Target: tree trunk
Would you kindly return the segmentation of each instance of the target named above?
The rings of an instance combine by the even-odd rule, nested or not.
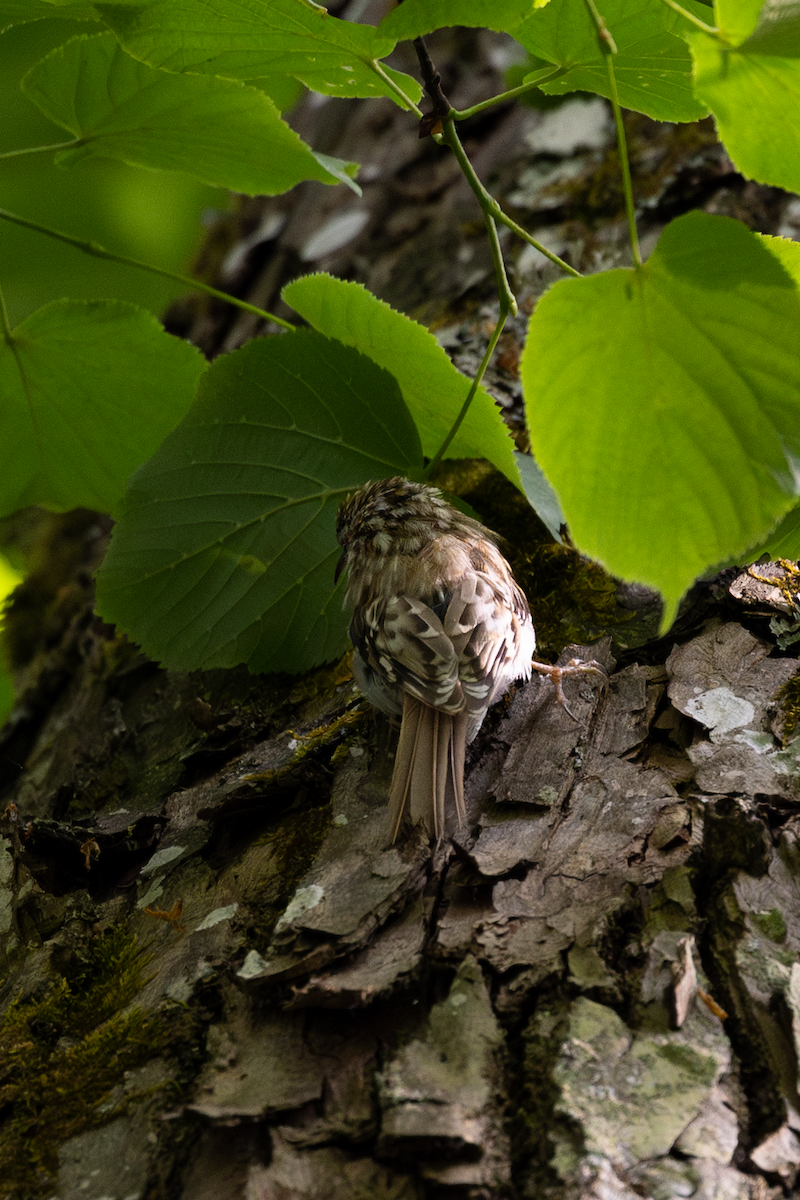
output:
[[[91,574],[104,548],[109,523],[93,514],[22,515],[7,528],[35,564],[7,619],[6,642],[18,676],[20,701],[1,736],[5,818],[0,1149],[2,1195],[115,1200],[418,1200],[442,1197],[753,1200],[789,1194],[800,1166],[800,1106],[795,1085],[800,1029],[800,905],[793,574],[779,565],[698,586],[672,634],[657,639],[658,603],[645,589],[619,586],[567,548],[553,545],[510,486],[478,463],[457,470],[461,490],[510,541],[510,558],[531,599],[543,654],[600,658],[610,678],[567,682],[572,717],[537,677],[495,708],[470,753],[467,775],[468,828],[438,848],[417,833],[387,848],[385,813],[394,731],[362,705],[345,660],[298,679],[219,672],[186,676],[161,671],[91,614]],[[385,300],[432,326],[464,371],[479,363],[495,313],[492,266],[478,208],[453,159],[388,102],[307,102],[295,123],[315,148],[364,163],[364,197],[311,183],[275,201],[246,201],[212,228],[200,267],[208,279],[276,312],[283,282],[317,268],[362,281]],[[603,101],[574,98],[556,107],[493,109],[462,132],[477,172],[523,224],[582,269],[625,260],[625,218],[610,117]],[[793,218],[786,196],[736,177],[707,124],[674,128],[631,116],[628,126],[646,247],[671,217],[700,205],[770,233]],[[498,91],[508,40],[449,30],[430,41],[448,93],[463,107]],[[262,332],[250,317],[204,300],[175,307],[168,324],[215,354]],[[509,324],[488,379],[514,430],[522,430],[516,369],[524,331],[523,317]],[[557,275],[556,268],[505,239],[523,313]]]

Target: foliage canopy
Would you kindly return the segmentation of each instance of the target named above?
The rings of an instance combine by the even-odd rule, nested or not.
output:
[[[695,576],[722,562],[776,546],[784,556],[800,557],[800,352],[800,248],[780,238],[762,238],[730,219],[693,213],[671,222],[646,264],[640,254],[619,106],[670,122],[696,121],[711,111],[729,154],[743,176],[800,191],[800,65],[800,18],[795,7],[769,2],[641,0],[405,0],[376,27],[339,19],[306,0],[155,0],[92,4],[81,0],[0,0],[0,24],[6,27],[54,14],[81,19],[87,30],[32,65],[23,84],[26,96],[71,136],[48,150],[64,169],[95,155],[194,176],[216,186],[253,194],[279,194],[308,179],[357,189],[358,165],[327,157],[302,141],[281,115],[306,87],[332,97],[381,97],[419,118],[420,84],[385,61],[398,43],[449,24],[489,26],[516,39],[532,59],[522,85],[468,111],[442,110],[433,136],[454,153],[479,202],[495,257],[500,316],[481,369],[471,382],[453,367],[428,331],[357,286],[322,274],[296,279],[283,297],[311,329],[287,327],[205,366],[196,353],[131,305],[64,301],[40,310],[13,330],[5,316],[0,368],[3,463],[0,504],[3,514],[32,501],[63,510],[85,504],[114,513],[118,523],[98,583],[98,607],[162,663],[186,669],[246,663],[254,670],[300,670],[335,656],[344,645],[344,621],[332,585],[334,514],[342,495],[368,479],[399,472],[421,479],[441,457],[486,457],[540,506],[542,477],[526,466],[521,475],[512,441],[480,380],[508,315],[516,310],[496,236],[501,222],[538,248],[538,243],[505,214],[474,173],[458,138],[457,121],[527,90],[594,92],[611,100],[617,120],[634,266],[584,277],[548,252],[568,276],[549,289],[530,319],[521,378],[533,453],[556,495],[544,499],[551,521],[559,503],[577,546],[619,576],[653,585],[664,595],[666,623]]]

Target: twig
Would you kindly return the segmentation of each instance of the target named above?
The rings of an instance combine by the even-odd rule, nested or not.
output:
[[[423,473],[423,478],[430,478],[449,447],[466,417],[475,395],[485,373],[506,322],[509,311],[507,300],[501,297],[498,321],[490,338],[483,358],[460,411],[446,437]]]
[[[544,256],[567,273],[579,277],[580,273],[534,238],[503,211],[497,201],[485,188],[479,179],[461,144],[452,119],[448,119],[443,125],[442,139],[452,149],[471,188],[484,214],[485,220],[491,219],[505,225],[540,252]],[[511,313],[516,314],[516,302],[512,294],[510,309]],[[509,285],[498,280],[501,291]]]
[[[419,37],[414,40],[414,45],[418,58],[425,90],[433,106],[433,113],[443,122],[447,119],[453,108],[441,89],[441,77],[430,57],[423,37]]]
[[[710,35],[715,35],[719,33],[719,28],[707,24],[690,12],[684,8],[675,0],[662,0],[662,2],[699,28]]]
[[[89,255],[146,271],[179,283],[193,290],[200,291],[273,323],[289,331],[294,331],[295,325],[267,311],[191,277],[164,269],[108,250],[94,242],[88,242],[0,209],[0,219],[16,224],[72,246]]]
[[[409,110],[415,113],[419,117],[423,116],[421,111],[415,103],[411,100],[397,83],[382,66],[380,62],[376,60],[369,60],[368,65],[373,71],[392,92],[407,106]]]
[[[452,110],[452,118],[457,121],[466,119],[476,115],[494,106],[514,99],[532,90],[540,88],[542,84],[551,82],[567,73],[567,67],[556,67],[551,70],[544,69],[536,78],[464,110]]]
[[[626,138],[619,99],[616,77],[613,59],[617,52],[616,44],[596,6],[595,0],[585,0],[596,26],[601,50],[605,59],[607,70],[618,145],[628,226],[634,264],[640,268],[642,261],[637,229],[629,159]]]

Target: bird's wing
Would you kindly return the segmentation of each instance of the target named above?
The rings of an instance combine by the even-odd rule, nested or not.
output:
[[[495,587],[487,575],[476,572],[464,575],[455,587],[443,620],[444,630],[459,659],[458,672],[465,698],[467,711],[474,715],[486,710],[496,697],[506,690],[513,679],[530,675],[530,661],[533,651],[533,629],[526,601],[514,583],[510,589],[502,591]]]
[[[419,599],[399,594],[387,600],[376,601],[355,614],[351,626],[351,639],[368,669],[403,692],[433,707],[452,714],[462,711],[465,705],[459,678],[459,658],[452,641],[446,632],[441,619],[430,606]]]

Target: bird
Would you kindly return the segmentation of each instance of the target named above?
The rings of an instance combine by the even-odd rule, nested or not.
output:
[[[335,575],[347,570],[346,604],[352,605],[353,673],[363,694],[377,709],[402,719],[389,798],[389,832],[394,843],[405,818],[424,825],[437,842],[456,824],[465,824],[464,771],[466,745],[476,737],[490,706],[504,695],[514,680],[531,678],[536,637],[528,603],[491,531],[450,504],[436,487],[398,477],[367,483],[344,501],[337,514],[336,531],[342,550]],[[558,689],[564,669],[536,663],[536,668],[555,675]]]

